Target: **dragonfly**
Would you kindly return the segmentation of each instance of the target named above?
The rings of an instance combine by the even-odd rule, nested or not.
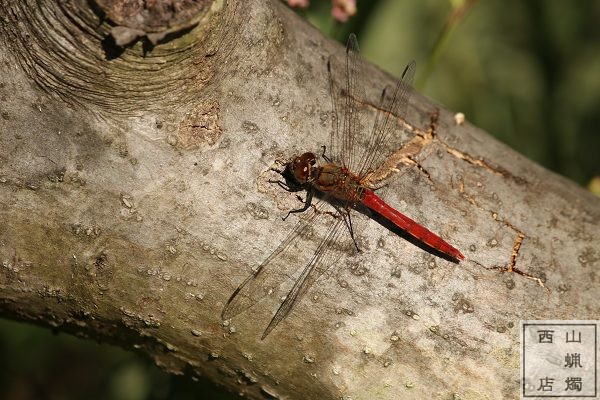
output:
[[[278,291],[286,281],[292,284],[260,338],[265,339],[281,321],[286,318],[294,306],[322,275],[348,251],[348,247],[341,244],[344,230],[348,232],[356,250],[360,251],[356,238],[355,215],[362,214],[373,219],[377,216],[429,249],[455,262],[465,259],[462,253],[439,236],[393,208],[378,196],[370,178],[380,160],[393,131],[396,118],[406,112],[416,65],[414,61],[408,64],[396,86],[386,86],[382,91],[370,132],[360,135],[361,123],[360,103],[364,95],[358,78],[362,63],[356,36],[352,33],[348,38],[341,82],[337,84],[333,76],[332,57],[326,62],[334,117],[329,146],[330,155],[326,155],[327,147],[322,145],[322,163],[314,152],[305,152],[282,164],[283,170],[276,170],[282,178],[273,182],[290,192],[306,192],[302,207],[290,210],[283,219],[297,213],[306,214],[270,255],[236,288],[222,310],[222,320],[228,320],[245,311],[266,297]]]

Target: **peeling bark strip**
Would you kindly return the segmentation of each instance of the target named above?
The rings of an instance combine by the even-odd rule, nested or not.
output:
[[[294,225],[282,219],[277,205],[290,198],[261,186],[259,177],[278,156],[327,143],[330,111],[325,60],[345,55],[343,47],[321,36],[277,0],[214,2],[208,10],[199,2],[104,2],[106,14],[86,0],[46,1],[0,1],[0,63],[3,67],[0,95],[0,315],[138,350],[169,372],[206,377],[247,398],[336,399],[518,398],[520,319],[595,319],[600,308],[600,201],[580,187],[536,165],[467,123],[457,124],[452,114],[414,93],[405,119],[396,118],[398,136],[380,178],[391,176],[401,165],[408,172],[389,184],[388,196],[469,254],[458,267],[398,240],[389,240],[381,229],[366,229],[359,237],[365,251],[356,257],[340,259],[332,279],[320,279],[284,325],[261,343],[258,338],[278,299],[270,297],[248,314],[224,324],[219,315],[228,296]],[[166,36],[152,48],[145,41],[133,42],[108,58],[104,41],[115,26],[127,26],[129,20],[160,4],[173,5],[172,12],[127,28],[146,32],[205,13],[194,28]],[[372,65],[360,77],[375,94],[394,81]],[[143,7],[130,12],[124,6]]]
[[[543,280],[526,272],[523,271],[516,266],[518,256],[522,243],[525,238],[525,234],[509,222],[499,217],[498,212],[487,210],[480,206],[474,198],[465,191],[464,179],[461,179],[459,190],[462,196],[468,200],[471,204],[480,210],[487,211],[493,220],[499,222],[517,234],[517,236],[512,247],[509,263],[503,268],[500,270],[507,272],[513,272],[532,280],[536,281],[540,286],[547,290],[549,289],[544,284]],[[493,269],[495,268],[487,267],[476,261],[477,265],[486,269]]]
[[[201,145],[205,143],[211,146],[215,144],[221,135],[222,131],[219,125],[219,107],[218,102],[214,101],[202,102],[192,111],[186,114],[180,123],[176,138],[176,146],[186,150],[194,149],[198,149]]]
[[[522,233],[519,233],[516,238],[513,246],[510,263],[507,270],[509,272],[511,272],[515,269],[516,265],[516,260],[518,256],[519,251],[521,247],[522,242],[525,237]]]
[[[484,168],[495,174],[501,175],[501,176],[509,178],[519,185],[522,185],[528,183],[525,179],[514,175],[510,173],[505,169],[493,166],[485,160],[480,158],[479,159],[475,158],[468,154],[460,151],[452,147],[446,146],[446,151],[456,157],[466,161],[470,163]]]

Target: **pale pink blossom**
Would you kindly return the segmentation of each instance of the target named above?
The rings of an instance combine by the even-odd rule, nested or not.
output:
[[[356,0],[332,0],[332,16],[338,21],[343,23],[347,22],[348,18],[356,14],[357,9],[356,6]]]
[[[309,5],[309,0],[287,0],[288,5],[292,8],[307,8]]]

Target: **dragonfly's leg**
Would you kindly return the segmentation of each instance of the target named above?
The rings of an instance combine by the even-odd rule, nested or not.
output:
[[[295,213],[305,212],[311,205],[312,204],[313,192],[312,190],[307,190],[307,194],[306,199],[304,203],[304,206],[298,209],[288,211],[287,215],[283,218],[284,221],[288,218],[290,214]]]
[[[278,180],[268,180],[269,183],[274,183],[279,185],[280,187],[288,192],[297,192],[303,190],[304,190],[304,188],[300,186],[292,185],[288,184],[286,181]]]
[[[345,209],[346,218],[344,218],[345,222],[347,219],[347,224],[349,231],[357,252],[361,252],[358,246],[354,235],[354,231],[350,212],[348,208]]]
[[[358,246],[354,235],[354,231],[350,212],[348,208],[342,208],[338,206],[334,207],[342,217],[347,228],[350,234],[352,240],[354,244],[357,251],[360,252],[360,250]]]
[[[289,192],[295,191],[285,182],[280,180],[268,180],[269,183],[274,183],[279,185],[280,187]]]
[[[285,190],[289,191],[290,187],[285,181],[279,180],[273,180],[271,179],[267,181],[270,183],[275,183]],[[276,172],[280,175],[283,175],[283,171],[280,170],[274,167],[270,167],[269,171],[270,170]],[[276,159],[275,163],[278,164],[283,164],[283,162]]]
[[[332,163],[332,161],[326,154],[326,147],[324,144],[322,147],[323,151],[322,152],[322,158],[328,163]]]

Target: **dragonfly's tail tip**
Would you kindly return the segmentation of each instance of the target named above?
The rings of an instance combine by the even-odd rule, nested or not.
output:
[[[231,316],[230,310],[226,309],[224,309],[221,313],[221,319],[224,321],[231,319],[232,315]]]
[[[268,329],[268,327],[263,333],[261,337],[260,336],[260,340],[265,340],[269,334],[269,332],[270,334],[272,329]]]

